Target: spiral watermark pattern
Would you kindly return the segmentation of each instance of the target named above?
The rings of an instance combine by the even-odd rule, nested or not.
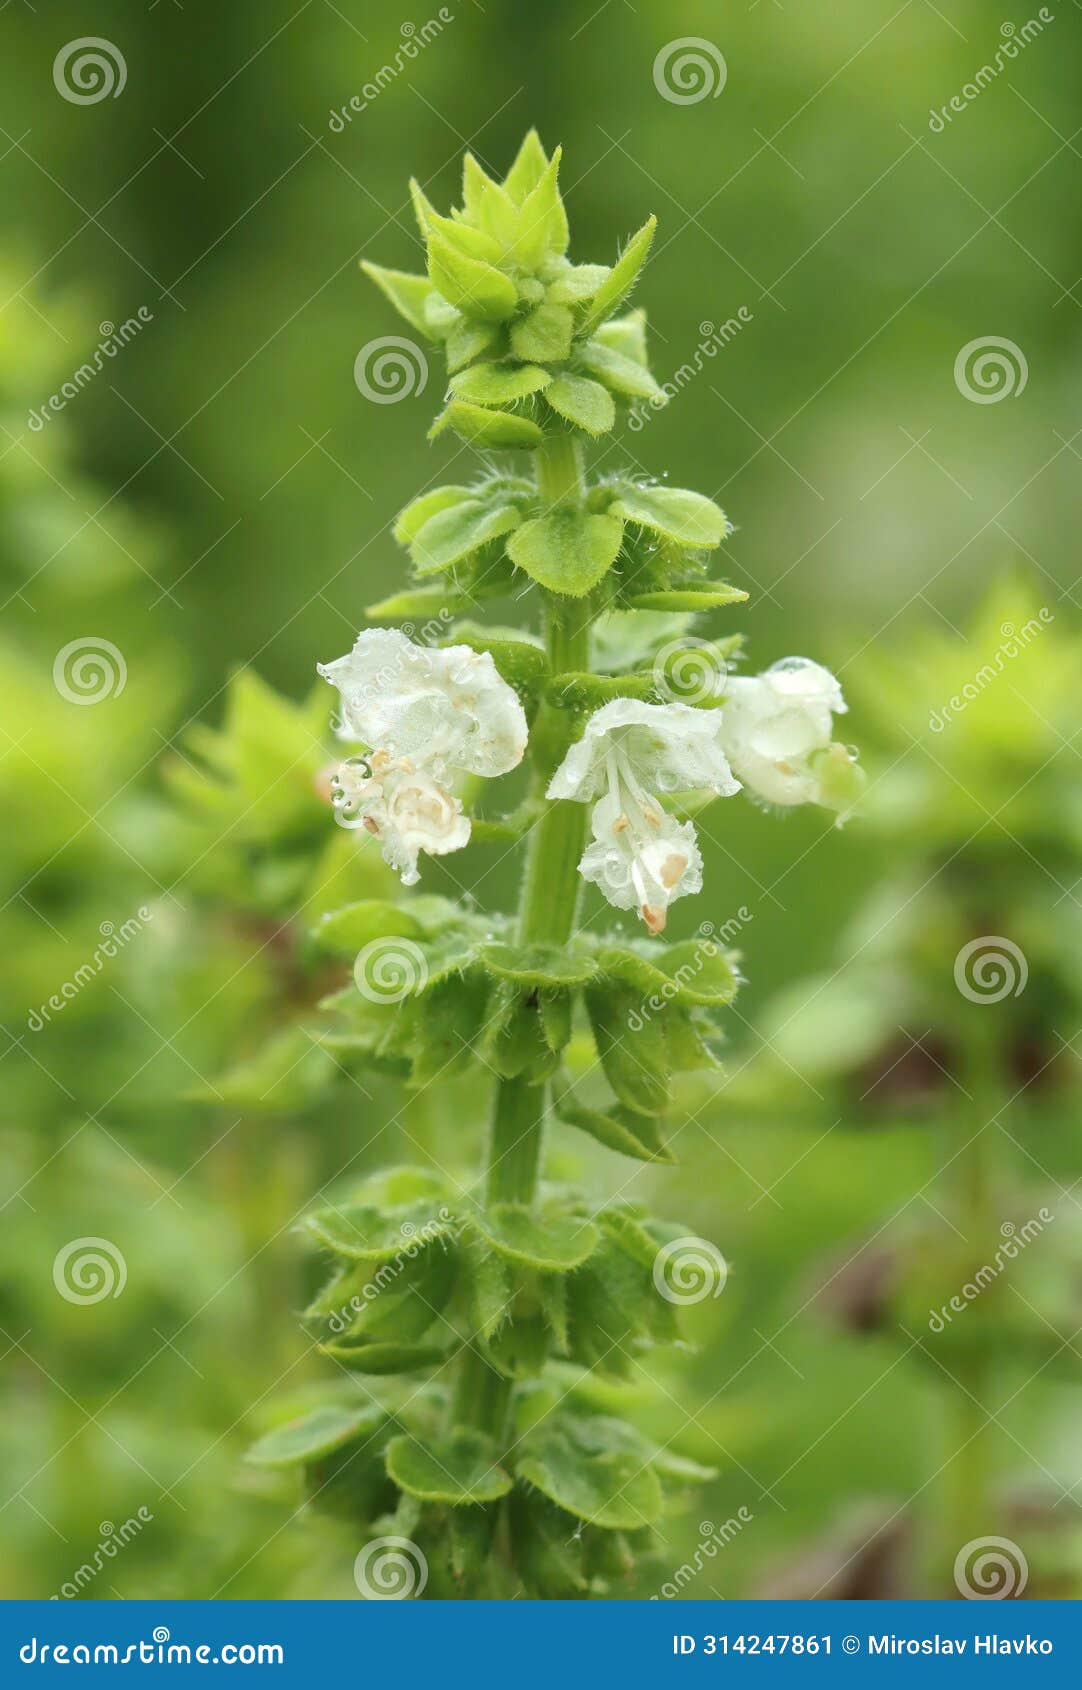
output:
[[[1026,987],[1029,975],[1027,959],[1019,946],[1003,935],[983,935],[970,941],[958,951],[954,966],[954,979],[959,992],[972,1003],[994,1004],[1010,996],[1019,996]]]
[[[653,81],[658,93],[670,103],[685,106],[699,103],[710,97],[717,98],[724,89],[727,78],[727,64],[719,48],[712,41],[697,37],[681,37],[666,43],[656,55],[653,66]]]
[[[960,1595],[967,1600],[1001,1600],[1021,1596],[1028,1580],[1029,1570],[1027,1559],[1021,1548],[1012,1540],[995,1535],[972,1540],[959,1551],[954,1564],[954,1580]]]
[[[367,1600],[397,1600],[419,1598],[424,1590],[428,1579],[428,1564],[423,1551],[411,1540],[397,1536],[384,1536],[373,1540],[360,1551],[354,1562],[354,1579],[360,1595]]]
[[[695,705],[717,698],[723,689],[727,674],[727,665],[710,641],[685,636],[670,642],[659,649],[654,659],[652,672],[654,684],[658,692],[669,701]]]
[[[718,1247],[706,1240],[692,1235],[666,1243],[658,1252],[653,1263],[653,1282],[658,1293],[668,1302],[682,1306],[696,1303],[721,1294],[728,1276],[728,1266]]]
[[[427,960],[421,947],[405,937],[391,936],[370,941],[359,953],[354,963],[354,978],[361,995],[371,1002],[382,1005],[393,1005],[424,990],[429,976]]]
[[[1025,355],[1016,343],[1003,337],[991,335],[977,338],[964,345],[957,354],[954,366],[954,380],[959,393],[970,402],[984,405],[995,404],[1008,397],[1019,397],[1026,387],[1029,371]]]
[[[354,380],[359,391],[366,399],[378,404],[391,404],[422,394],[428,381],[429,369],[424,352],[415,342],[406,337],[386,335],[367,342],[357,355],[354,365]]]
[[[122,695],[127,681],[127,666],[122,653],[116,645],[104,638],[93,636],[72,640],[56,654],[53,665],[53,682],[58,693],[69,702],[79,705],[91,705]]]
[[[115,44],[103,38],[87,37],[69,41],[56,55],[53,65],[53,81],[58,92],[67,102],[79,105],[97,104],[110,97],[117,98],[124,89],[127,79],[127,65],[123,54]]]
[[[53,1282],[61,1297],[74,1304],[87,1305],[118,1297],[124,1289],[127,1279],[127,1266],[122,1253],[111,1241],[97,1237],[83,1237],[70,1242],[57,1253],[53,1265]]]

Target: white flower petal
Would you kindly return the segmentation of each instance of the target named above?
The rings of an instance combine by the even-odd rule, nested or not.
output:
[[[817,755],[831,745],[833,714],[847,710],[838,680],[829,670],[807,658],[786,658],[756,677],[731,677],[727,682],[722,715],[721,743],[737,775],[751,791],[769,803],[785,806],[822,801],[821,783],[816,771]]]
[[[346,828],[363,827],[379,839],[385,861],[399,872],[404,884],[414,885],[419,878],[416,862],[421,851],[438,856],[461,849],[469,842],[471,827],[459,801],[422,769],[414,768],[406,759],[392,760],[378,753],[371,759],[351,758],[336,771],[333,784],[335,819]]]
[[[619,697],[592,714],[579,741],[572,745],[550,783],[547,796],[589,802],[597,798],[610,783],[609,769],[614,756],[630,768],[644,786],[666,792],[683,792],[706,788],[727,796],[739,790],[719,741],[720,712],[696,709],[679,703],[657,705]]]
[[[618,800],[608,794],[596,803],[591,818],[593,837],[578,866],[584,878],[597,885],[610,904],[619,909],[636,909],[653,935],[664,930],[669,904],[679,897],[702,890],[702,860],[692,823],[679,823],[659,810],[644,828],[622,810]]]
[[[341,701],[341,736],[437,770],[458,771],[490,777],[507,772],[521,761],[527,742],[527,722],[516,693],[500,676],[490,655],[463,645],[435,649],[415,644],[399,630],[373,629],[360,632],[350,654],[318,668],[320,674],[339,690]]]

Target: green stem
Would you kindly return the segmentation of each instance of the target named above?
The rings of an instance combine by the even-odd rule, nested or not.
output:
[[[565,944],[574,929],[580,885],[577,866],[582,852],[586,818],[583,805],[553,800],[531,831],[519,910],[520,943]],[[541,1165],[548,1086],[517,1077],[497,1081],[487,1153],[487,1201],[531,1204],[535,1198]],[[454,1401],[455,1423],[475,1425],[499,1439],[506,1425],[512,1386],[472,1348],[463,1357]],[[547,602],[545,634],[551,674],[585,670],[589,664],[589,625],[584,606],[559,607],[551,600]],[[583,496],[581,447],[568,436],[548,438],[536,456],[537,482],[542,498],[549,503]],[[570,744],[573,723],[568,712],[544,702],[531,733],[536,787],[541,793]]]

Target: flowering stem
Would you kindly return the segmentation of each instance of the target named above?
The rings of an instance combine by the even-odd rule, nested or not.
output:
[[[519,911],[520,943],[564,944],[574,928],[580,884],[577,866],[582,853],[586,816],[582,804],[553,800],[531,832]],[[487,1201],[531,1204],[535,1196],[541,1163],[548,1087],[517,1077],[497,1080],[487,1156]],[[456,1421],[474,1423],[499,1438],[505,1426],[512,1385],[472,1349],[463,1359],[456,1394]],[[550,672],[554,675],[585,670],[589,664],[589,620],[584,608],[559,608],[547,602],[545,633]],[[568,436],[552,436],[536,454],[537,481],[542,497],[551,503],[583,496],[581,447]],[[573,725],[570,713],[547,701],[540,708],[531,738],[535,788],[541,795],[570,743]]]

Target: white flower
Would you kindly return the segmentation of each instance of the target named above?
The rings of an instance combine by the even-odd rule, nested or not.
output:
[[[340,736],[435,768],[493,777],[509,771],[520,762],[527,746],[527,723],[515,690],[501,678],[490,655],[463,645],[435,649],[416,645],[401,631],[375,629],[360,632],[350,654],[318,668],[319,673],[340,691],[341,702]]]
[[[768,802],[782,807],[814,802],[843,812],[853,806],[864,777],[846,747],[832,742],[832,716],[847,710],[837,678],[828,670],[808,658],[785,658],[757,677],[729,677],[722,712],[721,744],[737,774],[751,792]]]
[[[398,630],[362,631],[350,654],[317,669],[340,692],[339,737],[366,745],[366,755],[347,759],[333,777],[334,816],[345,827],[364,827],[380,839],[385,859],[409,885],[418,881],[417,860],[420,851],[439,856],[466,846],[471,826],[450,786],[456,774],[495,777],[520,763],[528,740],[526,718],[514,690],[499,676],[491,657],[464,646],[434,649],[417,646]]]
[[[571,747],[550,783],[547,796],[594,804],[591,819],[593,837],[579,864],[580,874],[597,885],[616,908],[637,909],[651,934],[664,930],[669,903],[702,887],[702,860],[692,822],[679,823],[667,814],[654,794],[707,789],[728,796],[739,790],[719,741],[717,711],[699,710],[677,703],[657,706],[621,697],[593,713],[580,740]]]
[[[410,886],[418,881],[417,859],[420,851],[439,856],[463,848],[469,841],[471,827],[459,801],[422,769],[418,769],[407,759],[393,759],[381,750],[368,759],[357,757],[346,760],[334,774],[332,790],[336,820],[346,828],[362,827],[381,840],[385,860],[400,873],[403,883]]]

